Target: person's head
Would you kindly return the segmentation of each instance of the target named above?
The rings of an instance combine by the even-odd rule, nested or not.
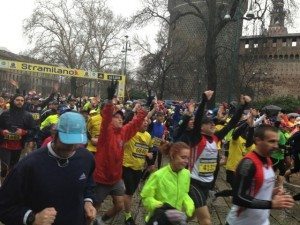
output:
[[[19,109],[23,108],[25,100],[24,96],[20,95],[21,94],[16,94],[12,99],[11,103],[13,104],[10,104],[12,109],[15,108]]]
[[[202,120],[201,131],[201,133],[206,135],[211,136],[215,133],[215,124],[212,118],[206,117],[205,116]]]
[[[263,125],[258,127],[257,127],[254,132],[254,142],[256,146],[256,148],[259,154],[260,154],[263,156],[269,156],[273,150],[279,149],[278,148],[279,136],[277,128],[269,125]]]
[[[190,155],[190,148],[186,143],[182,142],[177,142],[173,143],[167,143],[160,146],[160,150],[162,153],[163,154],[169,156],[170,160],[170,164],[173,171],[177,172],[181,170],[187,166],[189,161]]]
[[[194,116],[186,116],[189,117],[188,120],[187,128],[188,130],[192,130],[194,128],[194,124],[195,118]]]
[[[156,115],[156,119],[159,123],[163,123],[165,119],[165,114],[162,112],[157,112]]]
[[[141,126],[139,131],[142,132],[143,132],[147,131],[149,123],[150,123],[150,119],[147,117],[146,116]]]
[[[84,119],[82,115],[76,112],[66,112],[60,116],[59,120],[56,126],[56,134],[54,138],[55,149],[57,154],[59,152],[61,157],[68,157],[74,152],[76,144],[86,144],[87,142],[86,128],[86,124]]]
[[[76,98],[71,98],[68,102],[71,107],[74,107],[75,106],[77,101]]]
[[[98,105],[100,102],[100,98],[98,97],[92,97],[91,99],[91,103],[92,107],[94,107],[98,106]]]
[[[112,122],[111,122],[114,128],[121,128],[123,127],[124,117],[124,113],[120,110],[119,110],[115,112],[112,119]]]
[[[31,104],[36,105],[39,103],[39,98],[40,100],[39,96],[36,95],[32,97],[31,100]]]
[[[50,102],[49,103],[48,108],[52,110],[58,110],[59,103],[57,102],[59,101],[54,100]]]

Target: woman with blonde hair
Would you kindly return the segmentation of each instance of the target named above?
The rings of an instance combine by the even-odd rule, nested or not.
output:
[[[170,160],[169,164],[153,173],[143,187],[141,194],[143,204],[148,212],[146,219],[147,225],[157,224],[158,225],[178,224],[182,225],[186,224],[187,217],[192,217],[195,208],[193,201],[188,194],[190,185],[190,172],[186,168],[188,164],[190,155],[190,149],[188,145],[183,142],[178,142],[174,143],[166,143],[160,147],[161,154],[168,156]]]

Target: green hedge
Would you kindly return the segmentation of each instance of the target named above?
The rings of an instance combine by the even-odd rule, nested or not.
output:
[[[288,112],[295,112],[299,110],[300,110],[300,98],[295,98],[291,96],[283,96],[285,97],[281,97],[269,99],[264,99],[266,100],[255,102],[254,100],[253,104],[256,108],[260,109],[267,105],[275,105],[280,107],[284,110]]]

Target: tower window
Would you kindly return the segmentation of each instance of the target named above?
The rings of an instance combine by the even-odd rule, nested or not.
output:
[[[296,47],[297,45],[297,41],[294,37],[292,40],[292,47]]]

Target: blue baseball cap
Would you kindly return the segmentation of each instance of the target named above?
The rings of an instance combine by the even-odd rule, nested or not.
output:
[[[80,114],[76,112],[66,112],[60,116],[56,129],[57,129],[59,137],[61,142],[65,144],[87,144],[86,125],[84,117]]]

